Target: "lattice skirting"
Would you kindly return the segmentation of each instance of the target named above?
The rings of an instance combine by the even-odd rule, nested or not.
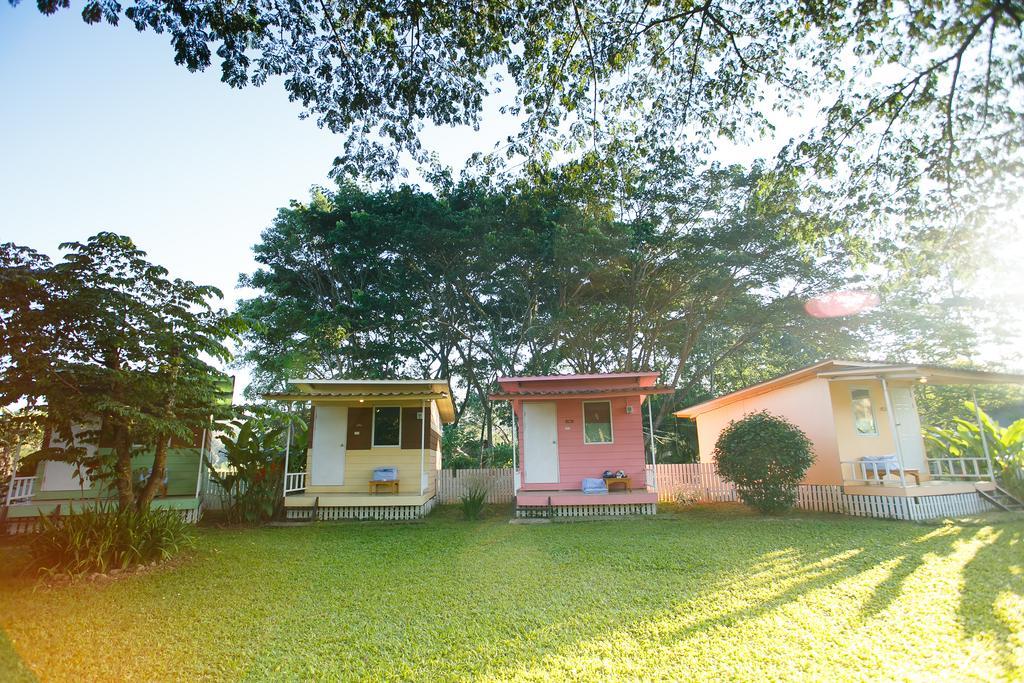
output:
[[[40,524],[39,516],[30,516],[32,517],[8,518],[6,521],[6,533],[12,535],[32,533],[37,531]],[[197,524],[202,519],[204,511],[204,507],[201,503],[198,508],[188,509],[181,509],[175,510],[181,514],[183,521],[190,524]],[[0,529],[1,534],[5,529]]]
[[[840,486],[812,485],[800,485],[798,489],[797,507],[801,509],[869,517],[918,521],[974,515],[996,510],[997,509],[977,493],[968,493],[910,497],[863,495],[846,495]]]
[[[23,517],[19,518],[7,519],[5,526],[6,528],[2,530],[11,535],[27,534],[36,531],[39,524],[38,517]]]
[[[198,524],[202,519],[205,509],[204,503],[200,502],[200,504],[197,508],[181,511],[184,522],[192,524]]]
[[[574,518],[649,515],[655,515],[657,511],[655,503],[638,503],[634,504],[569,505],[535,506],[516,507],[516,517],[525,518]]]
[[[421,505],[393,506],[353,506],[321,507],[317,508],[317,519],[321,521],[352,520],[411,520],[425,517],[435,506],[438,499],[432,498]],[[286,518],[290,520],[308,520],[311,508],[286,508]]]

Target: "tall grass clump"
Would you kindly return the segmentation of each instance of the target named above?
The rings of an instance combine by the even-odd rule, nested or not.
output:
[[[466,481],[463,494],[460,498],[460,504],[464,517],[468,520],[476,520],[480,518],[486,499],[491,487],[491,482],[488,477],[480,475],[471,475]]]
[[[29,542],[33,566],[43,573],[77,575],[127,569],[134,566],[165,560],[193,544],[190,526],[176,510],[151,510],[143,512],[130,508],[122,510],[101,505],[75,514],[53,518],[42,516],[40,529]]]

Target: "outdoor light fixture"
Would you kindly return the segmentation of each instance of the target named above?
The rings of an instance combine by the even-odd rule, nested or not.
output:
[[[927,377],[923,376],[918,379],[918,382],[922,384],[926,384],[928,380]]]

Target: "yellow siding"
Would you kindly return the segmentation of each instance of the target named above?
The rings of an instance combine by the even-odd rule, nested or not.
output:
[[[310,486],[306,488],[307,493],[367,493],[369,480],[375,467],[393,466],[398,468],[399,480],[399,489],[401,493],[419,493],[421,449],[378,448],[366,450],[350,450],[345,453],[344,486]],[[437,472],[436,466],[439,461],[439,452],[426,449],[423,454],[424,470],[428,483],[427,493],[431,494],[435,491]]]
[[[807,473],[803,483],[812,484],[839,484],[842,480],[828,381],[818,378],[812,378],[805,381],[786,386],[727,405],[700,415],[696,419],[701,462],[714,463],[713,452],[720,433],[731,421],[738,420],[747,414],[764,410],[772,414],[786,418],[803,430],[813,444],[816,460]]]
[[[890,422],[880,381],[876,380],[851,382],[834,382],[830,387],[839,454],[841,461],[856,461],[863,457],[896,453]],[[878,434],[874,436],[862,435],[857,434],[854,427],[851,392],[855,389],[869,389],[874,411]]]

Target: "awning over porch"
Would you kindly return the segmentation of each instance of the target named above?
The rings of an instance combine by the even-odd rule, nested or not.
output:
[[[1024,384],[1024,374],[994,372],[979,370],[928,365],[900,364],[887,364],[872,366],[837,369],[817,373],[819,377],[837,381],[858,381],[866,379],[885,379],[891,381],[911,381],[924,384],[947,385],[965,385]]]
[[[305,379],[289,380],[291,390],[283,392],[272,392],[263,394],[263,398],[280,402],[309,401],[347,405],[370,404],[403,404],[407,402],[412,405],[425,401],[435,401],[442,423],[454,422],[455,412],[449,381],[445,379],[385,380],[350,379]]]
[[[958,384],[962,385],[993,384],[1024,384],[1024,374],[995,372],[921,364],[902,364],[866,361],[829,360],[801,368],[785,374],[682,409],[673,413],[675,417],[692,419],[716,409],[816,377],[836,381],[863,381],[869,379],[885,379],[889,381],[907,381],[941,385]]]

